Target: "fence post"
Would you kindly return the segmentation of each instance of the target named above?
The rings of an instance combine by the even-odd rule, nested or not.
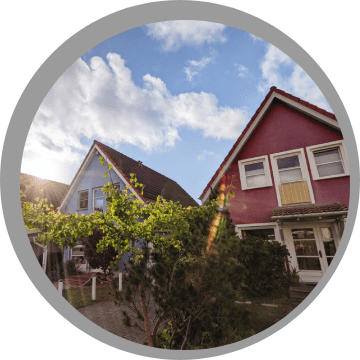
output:
[[[122,291],[122,272],[119,272],[119,291]]]
[[[92,279],[92,300],[96,300],[96,276],[93,276]]]
[[[61,279],[58,284],[58,290],[62,297],[63,291],[63,283],[62,279]]]

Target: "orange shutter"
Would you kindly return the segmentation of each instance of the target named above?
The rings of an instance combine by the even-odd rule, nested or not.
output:
[[[306,181],[297,182],[284,184],[279,184],[279,189],[282,205],[289,205],[296,204],[311,203],[311,200],[307,183]]]

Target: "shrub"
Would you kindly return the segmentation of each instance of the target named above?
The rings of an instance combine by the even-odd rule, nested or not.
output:
[[[246,239],[239,241],[239,248],[238,258],[241,263],[244,264],[247,270],[243,289],[245,293],[250,296],[260,297],[271,296],[281,289],[288,282],[285,267],[285,258],[289,253],[285,246],[275,241],[270,241],[257,237],[248,236]]]
[[[81,264],[75,262],[74,259],[69,259],[71,260],[66,261],[65,266],[65,270],[67,275],[71,276],[73,275],[77,275],[82,272],[80,272],[80,268]]]

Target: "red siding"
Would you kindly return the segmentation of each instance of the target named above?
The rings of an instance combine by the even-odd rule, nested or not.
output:
[[[272,222],[270,215],[273,209],[278,206],[274,180],[270,162],[270,169],[273,183],[273,187],[241,191],[238,161],[250,158],[277,153],[294,149],[304,148],[309,174],[312,179],[311,172],[305,148],[309,146],[343,139],[341,132],[317,121],[281,103],[274,103],[268,111],[235,160],[232,164],[228,173],[222,180],[227,183],[231,180],[231,175],[235,174],[238,181],[236,185],[235,196],[231,201],[229,209],[234,224],[261,223]],[[315,199],[315,203],[320,204],[339,202],[347,206],[349,205],[350,183],[350,177],[311,181]]]

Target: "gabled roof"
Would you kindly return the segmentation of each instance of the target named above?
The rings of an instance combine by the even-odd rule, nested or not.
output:
[[[273,209],[271,216],[274,219],[286,217],[309,216],[317,214],[321,214],[323,215],[337,213],[342,214],[348,212],[348,207],[340,203],[331,203],[329,204],[323,204],[315,205],[317,204],[299,206],[297,207],[291,207],[277,208]]]
[[[161,196],[168,201],[180,202],[184,207],[193,206],[198,206],[197,202],[179,185],[174,181],[142,164],[140,161],[136,161],[100,142],[95,140],[73,180],[68,191],[61,204],[60,211],[67,202],[87,167],[97,150],[106,161],[112,165],[113,169],[126,185],[130,185],[136,196],[144,202],[151,201],[156,201],[157,196]],[[135,174],[139,183],[144,185],[143,196],[138,189],[131,186],[130,177],[131,172]]]
[[[149,201],[156,201],[157,196],[161,196],[165,199],[169,201],[171,200],[175,202],[179,201],[184,206],[198,206],[197,202],[179,185],[174,181],[144,165],[140,161],[136,161],[121,153],[95,140],[95,144],[99,146],[107,156],[107,157],[111,162],[123,175],[128,181],[130,184],[130,174],[135,173],[139,183],[144,185],[143,197]]]
[[[61,183],[54,181],[43,179],[27,174],[21,173],[20,176],[20,188],[25,196],[25,198],[21,201],[34,203],[36,198],[43,199],[47,198],[49,206],[50,204],[54,205],[55,209],[59,207],[62,199],[63,199],[70,187],[69,185]]]
[[[273,86],[271,87],[269,92],[235,143],[230,151],[201,194],[200,199],[205,202],[210,192],[210,188],[215,188],[220,180],[222,176],[238,154],[252,133],[267,111],[274,100],[275,99],[279,100],[287,105],[300,111],[311,117],[340,131],[340,127],[334,114],[328,112],[312,104],[290,94]]]

